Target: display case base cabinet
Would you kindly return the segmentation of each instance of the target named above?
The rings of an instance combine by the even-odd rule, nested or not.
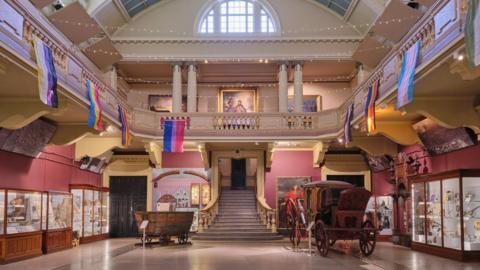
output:
[[[462,261],[480,261],[480,251],[464,251],[445,248],[433,246],[420,243],[412,242],[411,246],[412,250],[423,252],[439,256],[451,259]]]
[[[45,254],[72,248],[72,229],[58,229],[60,230],[48,231],[43,233],[43,253]]]
[[[97,241],[104,240],[105,240],[109,238],[109,234],[104,234],[100,235],[85,237],[81,237],[80,240],[80,244],[83,244]]]
[[[42,232],[37,232],[35,233],[28,233],[19,235],[3,236],[0,241],[0,245],[1,249],[0,254],[0,263],[4,264],[42,255]]]

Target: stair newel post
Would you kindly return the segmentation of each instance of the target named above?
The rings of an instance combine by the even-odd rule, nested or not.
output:
[[[271,221],[270,216],[268,211],[267,210],[265,211],[266,217],[266,221],[267,229],[271,229]]]
[[[276,210],[273,210],[271,213],[271,229],[273,233],[277,233],[276,218],[275,220],[276,216]]]

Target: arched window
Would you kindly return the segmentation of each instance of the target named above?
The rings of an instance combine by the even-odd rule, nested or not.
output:
[[[226,0],[222,1],[216,1],[206,9],[206,10],[200,18],[199,28],[196,30],[201,34],[209,35],[210,34],[258,34],[273,34],[278,32],[278,24],[272,16],[272,11],[259,1],[241,0]]]

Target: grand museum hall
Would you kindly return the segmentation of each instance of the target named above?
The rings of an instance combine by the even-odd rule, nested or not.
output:
[[[407,270],[436,269],[480,270],[480,0],[0,0],[0,270],[53,270],[130,269],[146,270],[329,269]]]

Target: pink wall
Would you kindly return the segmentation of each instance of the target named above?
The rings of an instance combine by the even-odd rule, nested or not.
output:
[[[312,181],[317,181],[321,179],[321,168],[313,168],[313,155],[312,151],[278,151],[273,153],[273,158],[271,171],[265,174],[265,195],[267,202],[272,208],[276,208],[276,199],[277,177],[300,176],[308,176],[312,177]]]
[[[101,185],[101,175],[78,169],[78,163],[74,162],[74,146],[68,146],[64,147],[56,146],[46,146],[38,158],[33,158],[9,152],[0,151],[0,188],[12,188],[29,189],[43,191],[69,191],[69,184],[88,184],[97,186]]]
[[[200,152],[192,151],[187,152],[179,153],[162,153],[162,168],[203,168],[203,163]]]

